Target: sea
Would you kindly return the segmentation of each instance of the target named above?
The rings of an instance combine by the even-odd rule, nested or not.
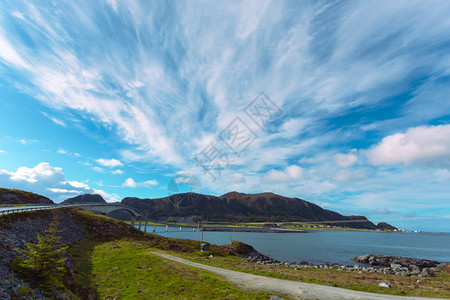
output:
[[[234,239],[251,245],[261,253],[279,261],[300,262],[304,261],[315,264],[334,263],[349,265],[354,265],[353,257],[366,254],[376,254],[400,256],[434,260],[440,262],[450,262],[450,233],[402,232],[371,232],[349,231],[306,230],[306,233],[276,233],[244,232],[203,232],[203,241],[219,245],[229,244]],[[187,227],[173,227],[169,227],[166,233],[166,226],[157,226],[155,233],[166,237],[198,240],[202,240],[202,233]],[[147,231],[152,232],[154,226],[148,226]]]

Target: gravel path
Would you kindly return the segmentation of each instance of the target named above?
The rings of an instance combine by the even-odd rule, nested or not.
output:
[[[350,290],[346,289],[321,285],[287,280],[278,279],[235,271],[214,267],[193,262],[167,254],[155,253],[150,254],[158,255],[164,258],[194,267],[210,271],[224,277],[230,282],[243,289],[261,292],[279,292],[287,294],[296,299],[331,299],[335,300],[344,299],[372,299],[376,300],[383,299],[426,299],[424,298],[387,295],[377,294]]]

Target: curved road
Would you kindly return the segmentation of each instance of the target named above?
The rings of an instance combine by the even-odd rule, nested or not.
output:
[[[214,267],[193,262],[167,254],[155,253],[152,252],[148,254],[157,255],[170,260],[194,267],[210,271],[226,278],[226,280],[243,289],[261,292],[279,292],[284,293],[296,299],[331,299],[335,300],[346,299],[362,299],[366,300],[393,299],[401,299],[405,300],[420,299],[431,299],[429,298],[409,297],[401,296],[377,294],[357,291],[334,287],[309,283],[279,279],[256,275]]]

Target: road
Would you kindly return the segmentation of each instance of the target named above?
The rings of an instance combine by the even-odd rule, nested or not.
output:
[[[0,215],[2,214],[6,214],[19,211],[33,210],[50,209],[55,208],[58,206],[52,205],[43,205],[29,206],[31,205],[25,206],[20,206],[20,204],[17,205],[19,206],[5,207],[0,207]]]
[[[226,278],[226,280],[238,287],[247,290],[262,292],[279,292],[284,293],[295,299],[331,299],[335,300],[346,299],[362,299],[366,300],[393,299],[399,300],[400,299],[406,300],[421,299],[431,299],[429,298],[409,297],[401,296],[377,294],[357,291],[334,287],[309,283],[279,279],[256,275],[214,267],[193,262],[177,257],[171,255],[151,252],[150,254],[161,256],[161,257],[187,265],[213,272]]]

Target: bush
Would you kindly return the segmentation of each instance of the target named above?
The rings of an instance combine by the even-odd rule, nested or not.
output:
[[[62,231],[58,230],[59,220],[57,216],[50,224],[44,235],[37,235],[38,243],[33,243],[29,242],[26,244],[27,248],[26,250],[16,248],[15,250],[20,254],[13,262],[12,269],[23,276],[23,277],[35,283],[37,287],[45,291],[49,291],[62,286],[62,279],[66,272],[65,264],[66,258],[64,255],[69,247],[62,245],[58,241],[62,238],[56,235]]]

